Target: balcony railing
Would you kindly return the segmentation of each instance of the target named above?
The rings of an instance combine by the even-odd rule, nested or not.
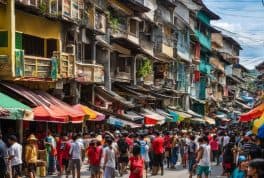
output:
[[[156,54],[161,55],[166,55],[168,57],[173,58],[173,47],[172,40],[167,38],[163,36],[162,38],[161,36],[161,40],[157,40],[155,43],[154,49]]]
[[[76,65],[76,75],[77,81],[87,83],[100,83],[104,82],[104,67],[101,65],[97,64],[93,64],[81,63],[77,62]]]
[[[113,78],[119,81],[125,81],[129,82],[132,78],[131,77],[131,73],[127,72],[114,72],[116,73],[112,73],[112,78]]]
[[[139,45],[139,36],[138,38],[137,34],[134,34],[127,31],[129,30],[124,30],[123,28],[119,28],[115,30],[112,30],[112,36],[115,38],[123,38],[128,40],[138,45]]]
[[[31,56],[25,55],[24,58],[24,77],[42,78],[50,78],[51,76],[51,67],[52,69],[51,63],[51,59],[49,58],[39,57],[35,56]]]
[[[146,51],[150,54],[153,55],[153,50],[154,44],[150,39],[149,40],[145,34],[140,34],[140,40],[139,38],[140,44],[140,46]]]
[[[67,53],[64,53],[56,51],[54,53],[53,51],[53,56],[57,59],[59,64],[58,66],[58,70],[59,78],[73,78],[74,76],[74,67],[75,59],[75,55]]]

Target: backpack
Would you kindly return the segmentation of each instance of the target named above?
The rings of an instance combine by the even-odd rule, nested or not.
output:
[[[128,148],[128,144],[126,143],[125,139],[122,139],[118,140],[118,144],[117,142],[119,150],[121,153],[126,153]]]
[[[139,144],[140,148],[140,152],[141,156],[145,155],[147,151],[146,148],[147,143],[145,141],[141,141],[139,142],[140,146]]]

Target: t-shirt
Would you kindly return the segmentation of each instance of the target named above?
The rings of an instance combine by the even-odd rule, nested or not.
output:
[[[246,176],[245,171],[243,171],[238,168],[236,168],[233,172],[230,178],[245,178]]]
[[[115,152],[113,148],[106,147],[104,150],[105,160],[107,156],[107,161],[105,165],[107,167],[114,168],[116,167],[115,162],[116,164],[115,157]]]
[[[198,165],[203,166],[210,166],[210,155],[211,149],[210,151],[210,146],[206,144],[202,144],[201,147],[203,148],[203,152],[202,157],[199,162]]]
[[[92,146],[88,147],[88,157],[90,165],[97,166],[101,165],[100,164],[102,153],[102,147],[99,147]]]
[[[217,151],[219,149],[219,145],[217,141],[218,140],[213,140],[210,142],[211,150],[213,151]]]
[[[133,156],[133,157],[130,158],[130,170],[131,170],[129,178],[142,178],[143,176],[144,160],[141,158],[137,158]],[[140,170],[136,173],[134,172],[136,169]]]
[[[172,138],[168,135],[167,134],[164,138],[164,147],[168,149],[170,149],[172,146]]]
[[[13,166],[22,164],[22,145],[21,145],[18,143],[14,143],[14,144],[10,146],[12,147],[10,147],[8,152],[10,156],[14,156],[11,160],[11,165]]]
[[[0,169],[1,171],[5,171],[7,167],[6,166],[5,160],[7,156],[7,148],[5,143],[0,139]]]
[[[164,139],[161,137],[157,137],[153,140],[152,144],[152,148],[154,153],[156,154],[160,154],[164,153],[164,145],[163,147],[164,143]]]
[[[228,136],[224,136],[223,139],[223,146],[227,145],[229,143],[230,139],[230,137]]]
[[[83,148],[81,144],[78,142],[76,141],[72,143],[70,149],[69,154],[70,154],[72,159],[81,159],[81,151]]]
[[[62,159],[69,160],[70,156],[69,153],[71,146],[71,145],[70,141],[65,141],[67,142],[63,142],[61,143],[62,155]]]

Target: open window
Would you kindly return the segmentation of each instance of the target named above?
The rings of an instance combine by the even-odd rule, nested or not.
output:
[[[37,37],[26,34],[22,34],[22,45],[26,55],[37,56],[44,57],[45,52],[44,51],[44,39]]]

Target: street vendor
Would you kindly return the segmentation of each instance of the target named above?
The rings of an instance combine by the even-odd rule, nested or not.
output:
[[[27,139],[27,144],[25,148],[25,160],[28,171],[28,174],[29,178],[35,178],[36,176],[36,170],[37,158],[38,152],[37,141],[38,139],[34,136],[36,135],[31,134]]]

